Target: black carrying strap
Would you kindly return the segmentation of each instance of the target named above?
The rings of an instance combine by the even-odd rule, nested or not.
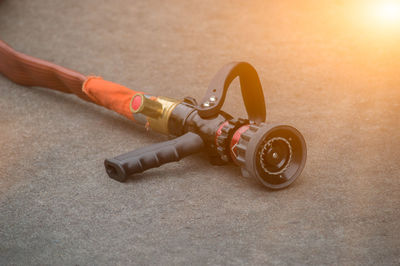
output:
[[[226,65],[215,75],[210,84],[208,90],[203,98],[197,108],[199,115],[203,118],[208,118],[217,115],[225,100],[227,91],[231,83],[236,77],[240,77],[240,85],[243,99],[249,120],[259,123],[264,122],[266,118],[266,109],[263,91],[259,77],[254,67],[246,62],[233,62]]]

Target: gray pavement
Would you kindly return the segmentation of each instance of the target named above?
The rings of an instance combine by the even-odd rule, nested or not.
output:
[[[176,98],[190,95],[200,99],[218,68],[229,62],[241,60],[251,62],[258,70],[265,91],[268,121],[295,125],[304,135],[308,145],[308,159],[304,172],[292,186],[282,191],[267,191],[255,180],[243,178],[236,166],[210,166],[204,153],[143,173],[123,184],[108,178],[103,167],[104,158],[167,139],[156,133],[152,133],[105,109],[82,101],[76,97],[41,88],[22,87],[0,77],[0,265],[259,265],[264,264],[295,265],[400,265],[400,40],[399,36],[363,26],[353,21],[348,11],[357,2],[335,1],[125,1],[2,0],[0,4],[0,37],[19,51],[89,74],[95,74],[129,87]],[[245,115],[237,81],[228,97],[225,110],[239,116]]]

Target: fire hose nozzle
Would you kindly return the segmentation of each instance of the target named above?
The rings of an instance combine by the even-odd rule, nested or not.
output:
[[[107,173],[112,178],[122,182],[130,176],[167,163],[177,161],[184,157],[197,152],[205,147],[212,164],[219,165],[232,161],[241,167],[243,176],[251,176],[256,178],[266,187],[272,189],[280,189],[285,188],[294,182],[304,169],[307,155],[307,150],[304,138],[298,130],[291,126],[264,123],[266,116],[266,110],[263,92],[257,72],[251,65],[245,62],[233,62],[223,67],[212,80],[207,92],[199,104],[195,101],[186,98],[182,101],[159,96],[157,97],[141,93],[134,94],[131,99],[130,109],[135,119],[142,121],[143,115],[150,128],[165,134],[180,136],[175,139],[139,149],[104,161]],[[220,109],[224,103],[229,86],[236,77],[240,78],[241,90],[248,118],[234,118]]]

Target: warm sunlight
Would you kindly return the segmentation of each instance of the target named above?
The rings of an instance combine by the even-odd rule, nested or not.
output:
[[[391,27],[400,25],[400,1],[375,1],[377,2],[371,4],[370,7],[370,12],[372,19],[374,19],[373,23],[376,23],[381,25],[382,26],[386,26]]]

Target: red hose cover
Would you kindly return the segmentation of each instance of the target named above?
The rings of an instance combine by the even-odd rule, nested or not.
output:
[[[100,77],[89,76],[85,82],[82,89],[89,97],[93,102],[106,108],[114,111],[132,120],[134,120],[133,116],[130,109],[130,103],[133,96],[134,95],[139,92],[130,89],[118,84],[108,81],[104,80]]]

